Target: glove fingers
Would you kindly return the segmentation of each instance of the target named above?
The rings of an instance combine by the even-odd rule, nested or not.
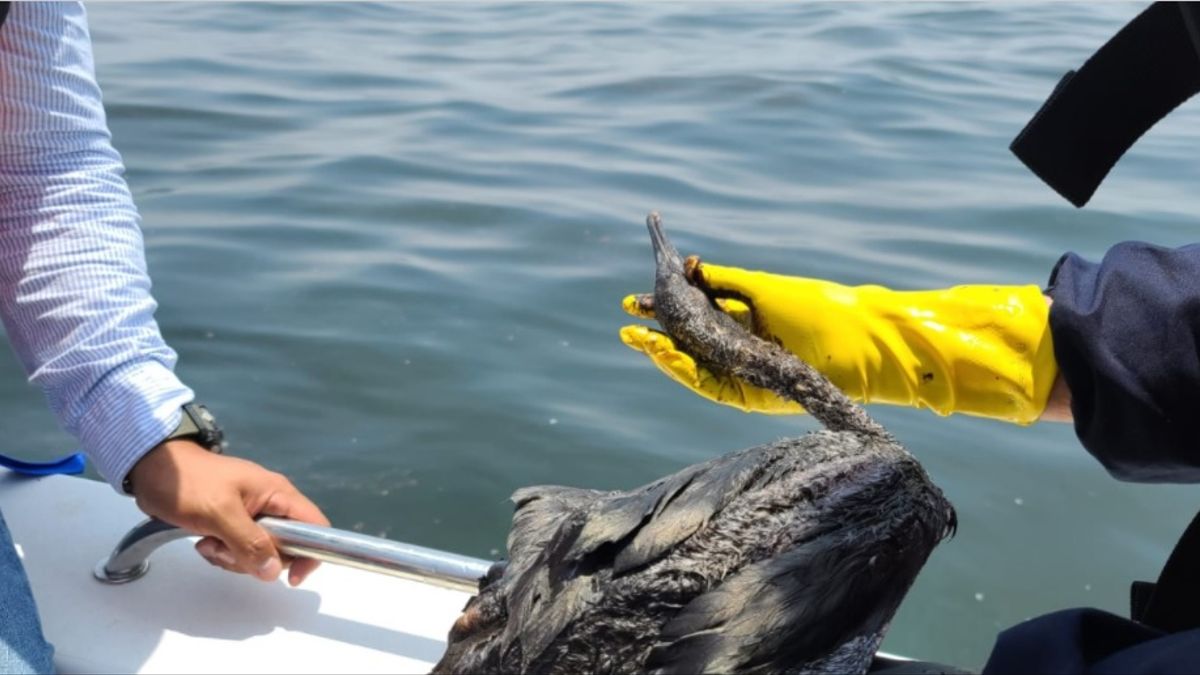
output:
[[[638,318],[652,320],[656,318],[654,312],[652,294],[639,294],[635,295],[628,295],[622,301],[622,308],[626,313]]]
[[[747,298],[753,298],[755,289],[761,285],[761,279],[756,284],[754,276],[762,276],[762,272],[753,272],[733,267],[726,267],[705,262],[701,262],[699,268],[699,274],[705,286],[716,295],[724,295],[735,294]]]
[[[716,374],[698,365],[692,357],[677,349],[672,339],[664,333],[638,325],[622,327],[620,334],[622,341],[632,348],[643,353],[663,372],[677,382],[707,399],[745,411],[775,414],[799,414],[805,412],[801,405],[781,399],[772,392],[755,387],[729,376]]]
[[[625,344],[644,354],[663,372],[676,381],[696,391],[700,382],[700,369],[693,358],[677,349],[672,339],[664,333],[639,325],[624,326],[620,332],[620,337]]]
[[[741,300],[734,298],[716,298],[715,301],[718,307],[737,321],[748,330],[753,330],[753,319],[751,307]],[[656,319],[654,310],[652,294],[627,295],[622,301],[622,309],[628,314],[637,318],[652,320]]]
[[[746,329],[753,332],[754,328],[754,322],[750,306],[741,300],[734,298],[716,298],[716,303],[719,308],[734,319]]]

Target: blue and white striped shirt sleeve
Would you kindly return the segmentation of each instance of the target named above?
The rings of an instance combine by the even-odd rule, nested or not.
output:
[[[80,2],[15,3],[0,33],[0,310],[9,339],[31,382],[41,387],[63,427],[75,436],[105,479],[116,488],[137,460],[179,425],[180,407],[194,397],[172,372],[177,356],[163,340],[153,315],[156,308],[146,267],[138,214],[123,176],[122,160],[112,145],[94,69],[85,12]]]

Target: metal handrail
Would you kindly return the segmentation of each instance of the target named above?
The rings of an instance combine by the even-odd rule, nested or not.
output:
[[[326,562],[409,579],[458,591],[477,593],[479,580],[487,574],[494,562],[342,530],[271,517],[262,517],[257,522],[272,535],[278,550],[289,555],[316,559]],[[96,565],[94,575],[99,581],[110,584],[122,584],[136,580],[148,572],[150,555],[163,545],[195,534],[150,517],[132,528],[120,541],[111,554]],[[912,659],[882,652],[877,652],[871,671],[897,666]]]
[[[257,521],[272,537],[278,550],[282,553],[409,579],[454,590],[472,593],[477,592],[479,580],[486,575],[492,563],[484,560],[353,532],[273,517],[263,517]],[[150,517],[133,528],[122,538],[109,556],[98,563],[94,569],[95,578],[105,583],[120,584],[138,579],[149,570],[149,556],[162,545],[195,534]]]

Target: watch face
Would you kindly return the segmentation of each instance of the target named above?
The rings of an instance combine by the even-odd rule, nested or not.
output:
[[[213,452],[223,453],[225,448],[224,433],[217,423],[214,415],[203,404],[189,404],[185,406],[185,411],[197,427],[196,437],[199,442]]]
[[[196,407],[198,413],[205,425],[205,426],[212,427],[216,427],[216,418],[210,413],[206,407],[201,405]]]

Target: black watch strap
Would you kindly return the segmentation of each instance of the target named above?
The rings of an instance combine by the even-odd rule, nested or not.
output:
[[[179,439],[190,440],[217,454],[223,454],[227,446],[223,430],[219,427],[214,416],[204,405],[196,403],[189,403],[182,406],[182,414],[179,424],[173,432],[164,438],[161,442],[165,442]],[[123,481],[122,488],[126,494],[132,494],[131,478],[127,475]]]

